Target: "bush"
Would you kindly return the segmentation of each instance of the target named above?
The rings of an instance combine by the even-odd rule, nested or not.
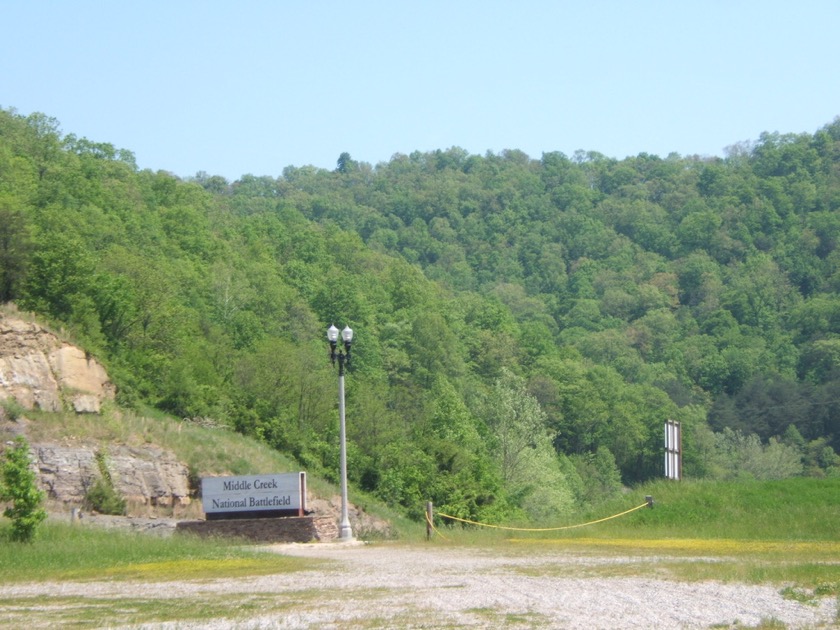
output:
[[[126,511],[126,500],[118,495],[112,484],[102,478],[98,478],[88,490],[85,496],[85,504],[87,509],[95,511],[101,514],[114,515],[125,515]]]
[[[43,508],[44,493],[37,488],[35,474],[30,467],[30,450],[28,442],[22,436],[18,436],[5,454],[5,460],[2,471],[3,483],[0,493],[0,500],[13,503],[2,514],[12,520],[11,538],[15,541],[28,542],[34,538],[37,528],[46,518],[46,512]]]
[[[126,515],[126,500],[118,494],[115,488],[103,453],[96,453],[96,459],[101,476],[88,489],[85,496],[85,504],[88,509],[107,515]]]

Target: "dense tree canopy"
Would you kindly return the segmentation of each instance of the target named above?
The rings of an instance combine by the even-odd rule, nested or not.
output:
[[[60,324],[108,365],[125,406],[151,405],[182,417],[208,416],[290,453],[309,469],[336,475],[335,379],[326,356],[324,332],[331,323],[356,330],[353,371],[347,381],[350,474],[352,482],[417,515],[428,498],[467,518],[518,513],[546,519],[578,500],[594,501],[619,486],[661,475],[662,425],[669,417],[685,424],[687,476],[775,475],[761,458],[802,457],[782,468],[788,474],[836,474],[840,432],[840,118],[812,135],[763,134],[754,144],[733,146],[725,159],[643,155],[619,161],[593,152],[532,158],[519,151],[471,155],[459,148],[396,156],[374,167],[340,154],[335,171],[289,166],[277,177],[245,175],[234,183],[202,172],[186,181],[162,171],[139,170],[131,152],[67,134],[48,116],[0,110],[0,299]]]

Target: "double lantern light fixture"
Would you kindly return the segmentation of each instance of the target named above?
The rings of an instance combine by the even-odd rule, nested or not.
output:
[[[351,347],[353,336],[353,330],[347,325],[341,332],[341,336],[346,354],[340,350],[336,351],[339,334],[339,330],[332,324],[327,331],[327,337],[330,344],[330,360],[334,366],[338,360],[339,368],[339,376],[343,375],[345,362],[349,367],[351,358]]]

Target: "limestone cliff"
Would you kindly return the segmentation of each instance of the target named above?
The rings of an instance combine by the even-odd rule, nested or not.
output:
[[[24,408],[30,410],[36,409],[53,412],[71,410],[81,413],[100,413],[102,402],[114,399],[115,389],[102,365],[79,348],[63,341],[39,325],[0,314],[0,400],[13,399]]]

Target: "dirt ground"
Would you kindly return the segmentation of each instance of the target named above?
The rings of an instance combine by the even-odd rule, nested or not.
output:
[[[70,597],[160,600],[161,607],[169,600],[186,597],[208,602],[222,597],[241,602],[247,596],[259,596],[265,606],[247,611],[232,609],[224,618],[198,623],[163,623],[140,627],[173,629],[366,628],[562,628],[566,629],[677,628],[749,628],[764,624],[768,628],[814,628],[837,627],[837,598],[823,598],[814,605],[783,598],[778,586],[755,586],[712,582],[688,583],[634,576],[636,566],[663,560],[649,557],[596,557],[564,551],[530,553],[519,546],[482,550],[431,543],[410,545],[346,543],[269,546],[266,551],[307,558],[330,560],[327,565],[313,563],[313,569],[284,575],[240,579],[141,584],[117,582],[12,585],[0,587],[0,617],[5,598],[32,597],[40,593]]]

